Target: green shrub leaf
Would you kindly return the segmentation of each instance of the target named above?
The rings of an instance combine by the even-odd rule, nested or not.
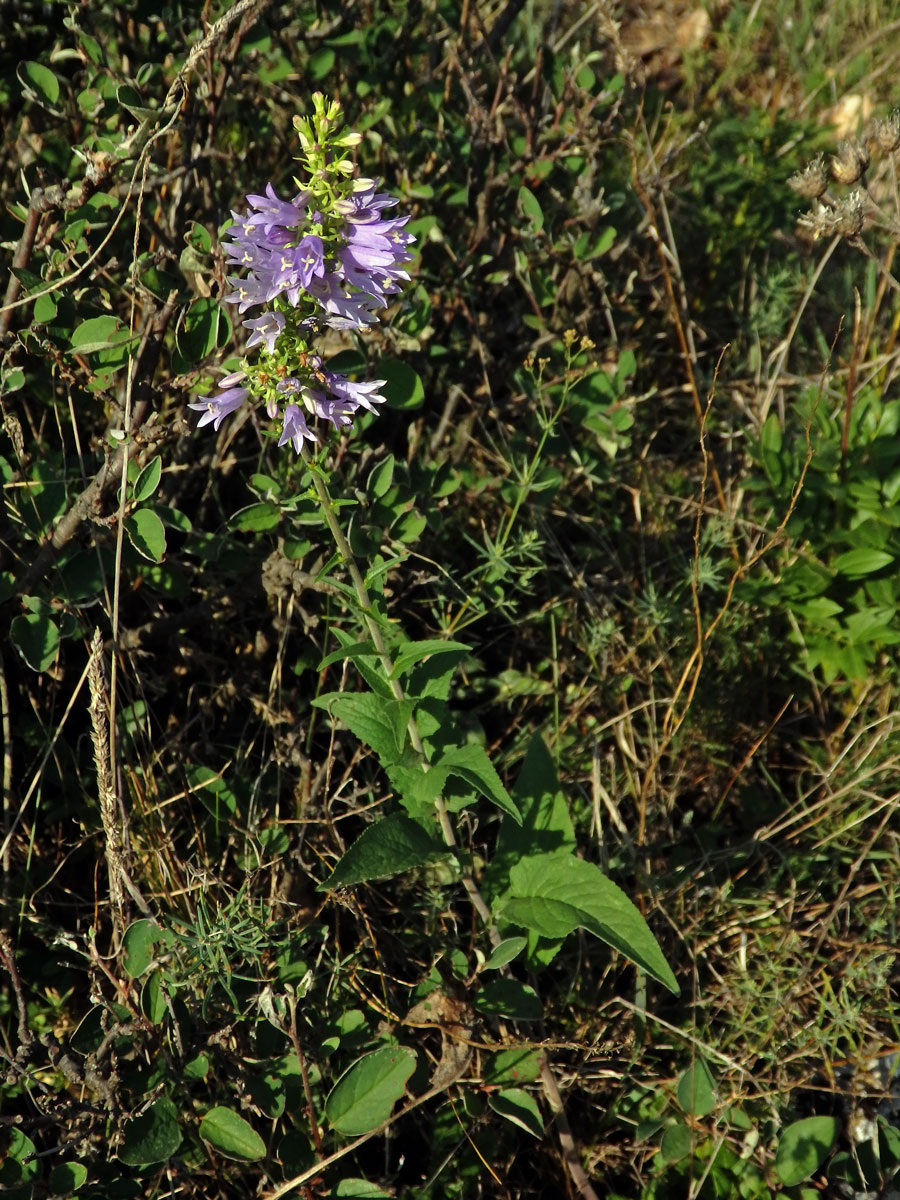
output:
[[[504,811],[517,823],[521,823],[521,817],[516,806],[499,777],[483,747],[475,743],[471,743],[462,746],[452,747],[444,752],[435,764],[436,768],[461,778]]]
[[[398,410],[415,410],[422,406],[425,396],[424,387],[418,374],[406,363],[393,359],[382,359],[377,366],[377,374],[386,381],[383,393],[389,406]]]
[[[537,1104],[533,1097],[523,1089],[513,1088],[490,1094],[489,1105],[497,1113],[539,1139],[543,1138],[543,1124]]]
[[[523,937],[512,937],[504,940],[495,947],[485,964],[483,970],[498,969],[513,960],[527,946],[527,939]]]
[[[715,1084],[707,1063],[702,1058],[695,1061],[682,1073],[677,1086],[677,1094],[678,1100],[685,1112],[696,1117],[707,1116],[716,1106]]]
[[[860,578],[878,571],[889,565],[893,560],[893,556],[884,551],[868,547],[858,547],[839,555],[832,564],[834,570],[839,574],[851,579]]]
[[[52,1194],[67,1195],[80,1189],[87,1180],[88,1174],[86,1167],[81,1162],[67,1162],[58,1164],[50,1173],[48,1181],[49,1187]]]
[[[44,672],[56,659],[60,641],[59,629],[51,618],[43,613],[32,613],[14,618],[10,626],[10,637],[13,644],[28,666],[38,672]]]
[[[227,1158],[240,1161],[256,1161],[265,1157],[266,1151],[265,1143],[248,1122],[232,1109],[222,1106],[216,1106],[205,1115],[199,1126],[200,1136],[222,1155]]]
[[[51,108],[56,105],[60,94],[60,86],[59,81],[53,72],[43,64],[33,61],[26,61],[19,64],[17,71],[18,78],[22,84],[26,97],[34,99],[46,107]]]
[[[166,1097],[159,1097],[142,1114],[126,1122],[122,1144],[117,1152],[119,1160],[129,1166],[142,1166],[165,1161],[175,1153],[181,1144],[182,1137],[177,1118],[177,1111],[172,1101]]]
[[[172,935],[158,926],[153,920],[141,919],[131,923],[125,933],[122,946],[123,950],[122,967],[131,978],[138,978],[144,973],[157,956],[156,948],[161,942],[164,946],[171,941]]]
[[[144,557],[154,562],[161,562],[166,552],[166,538],[165,527],[156,512],[146,508],[140,508],[125,518],[125,530],[132,545]]]
[[[133,493],[134,499],[137,503],[141,503],[151,498],[157,490],[161,479],[162,467],[162,459],[157,456],[143,468],[134,484]]]
[[[71,351],[83,355],[92,353],[120,345],[132,339],[128,330],[117,317],[109,315],[103,315],[82,321],[73,332],[70,343]]]
[[[339,693],[335,692],[315,699],[312,704],[325,708],[332,716],[341,720],[354,734],[377,754],[383,766],[389,766],[399,761],[406,741],[409,720],[413,704],[409,701],[388,700],[370,693]]]
[[[809,1178],[816,1172],[836,1143],[842,1125],[838,1118],[827,1116],[817,1116],[795,1121],[783,1131],[776,1152],[775,1169],[784,1186],[793,1186]]]
[[[357,1136],[377,1128],[389,1119],[394,1104],[404,1093],[407,1081],[416,1067],[416,1056],[412,1051],[403,1047],[387,1047],[362,1057],[342,1075],[326,1100],[325,1109],[327,1118],[336,1131],[347,1136]]]
[[[512,979],[496,978],[485,983],[476,994],[474,1005],[477,1010],[488,1015],[526,1021],[533,1020],[540,1020],[543,1015],[543,1007],[537,993],[529,986]]]

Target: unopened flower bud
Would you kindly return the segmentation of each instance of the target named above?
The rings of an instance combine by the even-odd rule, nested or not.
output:
[[[870,161],[869,153],[865,146],[857,139],[848,139],[839,143],[836,155],[831,157],[830,163],[832,176],[838,182],[842,184],[850,184],[860,181]]]
[[[827,189],[828,180],[823,158],[820,156],[808,163],[803,169],[792,174],[787,180],[788,186],[802,196],[813,199],[822,196]]]

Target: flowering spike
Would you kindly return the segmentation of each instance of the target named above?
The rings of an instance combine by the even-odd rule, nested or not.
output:
[[[220,393],[189,406],[202,413],[199,425],[212,423],[217,430],[223,419],[250,399],[261,404],[270,419],[282,422],[278,445],[291,444],[299,454],[304,443],[319,440],[307,421],[327,422],[337,429],[348,429],[360,408],[374,413],[383,401],[384,380],[358,383],[327,369],[311,344],[324,327],[361,330],[377,323],[377,311],[387,306],[409,278],[405,265],[411,261],[414,237],[404,229],[409,217],[384,217],[384,210],[397,204],[395,197],[377,191],[377,180],[357,177],[349,152],[362,141],[362,134],[343,128],[341,105],[317,92],[312,96],[313,116],[293,118],[300,148],[297,158],[301,168],[292,199],[281,198],[269,181],[262,193],[247,194],[245,213],[232,212],[231,239],[222,244],[229,264],[243,274],[227,277],[231,290],[223,299],[244,314],[249,308],[262,310],[245,320],[248,351],[258,349],[260,355],[253,365],[245,358],[241,372],[222,380]]]

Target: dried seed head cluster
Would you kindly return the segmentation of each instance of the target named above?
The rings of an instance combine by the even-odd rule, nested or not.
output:
[[[853,237],[861,234],[865,221],[865,206],[862,193],[857,189],[832,205],[817,203],[813,209],[799,218],[798,225],[815,240],[824,237]]]
[[[885,120],[874,119],[867,130],[866,143],[868,150],[873,154],[891,154],[900,149],[900,110],[894,110]]]
[[[816,199],[822,196],[828,188],[828,177],[822,155],[808,163],[805,168],[794,173],[787,181],[789,186],[801,196],[812,199]]]
[[[834,180],[841,184],[848,185],[856,183],[862,179],[870,163],[870,155],[865,145],[858,139],[846,139],[839,143],[836,155],[832,156],[830,160],[831,173]]]
[[[862,137],[845,138],[827,159],[821,154],[787,179],[788,186],[799,195],[813,202],[812,209],[798,219],[799,230],[814,241],[824,237],[857,238],[865,227],[873,222],[884,225],[883,215],[871,193],[866,174],[872,163],[880,158],[894,164],[894,155],[900,155],[900,108],[885,118],[871,120]],[[853,191],[842,196],[829,190],[829,184],[847,187],[856,185]]]

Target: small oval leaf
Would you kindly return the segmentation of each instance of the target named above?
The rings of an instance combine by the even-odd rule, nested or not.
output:
[[[133,492],[134,500],[139,503],[146,501],[154,495],[160,483],[162,468],[162,460],[158,455],[142,469],[134,485]]]
[[[377,1128],[389,1119],[394,1104],[404,1093],[407,1081],[415,1069],[416,1057],[412,1051],[403,1047],[387,1047],[362,1057],[342,1075],[326,1100],[325,1109],[327,1118],[336,1131],[347,1136],[358,1136]]]
[[[378,374],[386,381],[382,391],[389,407],[399,410],[413,410],[422,406],[425,396],[423,383],[417,373],[407,364],[395,359],[382,359],[378,365]]]
[[[173,1102],[166,1097],[161,1097],[155,1101],[139,1116],[126,1123],[122,1144],[118,1151],[118,1159],[127,1165],[136,1167],[166,1161],[181,1145],[182,1137],[177,1118],[177,1111]]]
[[[166,552],[166,538],[165,529],[158,515],[150,509],[140,508],[125,519],[125,530],[132,545],[144,557],[155,562],[161,562]]]
[[[835,1144],[842,1124],[837,1117],[817,1116],[797,1121],[788,1126],[783,1132],[776,1152],[775,1165],[776,1171],[784,1186],[793,1186],[811,1177],[820,1167]]]
[[[172,936],[149,919],[141,919],[133,922],[126,931],[122,942],[123,950],[122,967],[131,978],[138,978],[144,973],[156,957],[156,946],[160,943],[166,944]]]
[[[519,201],[523,213],[529,222],[533,231],[538,232],[543,229],[544,217],[541,207],[534,193],[529,188],[522,186],[519,191]]]
[[[702,1058],[697,1060],[682,1073],[677,1086],[677,1094],[678,1100],[685,1112],[697,1117],[707,1116],[715,1108],[716,1102],[714,1080],[707,1064]]]
[[[48,1183],[52,1194],[68,1195],[82,1187],[87,1179],[88,1172],[84,1165],[79,1162],[68,1162],[58,1164],[50,1173]]]
[[[30,613],[13,619],[10,626],[10,639],[27,665],[37,672],[44,672],[56,659],[60,641],[59,629],[48,615],[41,613]]]
[[[539,1139],[543,1138],[543,1124],[537,1104],[533,1097],[523,1089],[511,1088],[489,1095],[489,1105],[497,1113]]]
[[[217,1106],[210,1110],[202,1120],[199,1128],[200,1136],[225,1157],[240,1161],[255,1161],[264,1157],[266,1152],[265,1144],[249,1123],[236,1112],[223,1106]]]
[[[36,99],[42,106],[53,107],[57,103],[60,93],[60,85],[58,79],[52,71],[41,63],[30,61],[26,61],[19,64],[17,71],[17,75],[25,90],[26,96]]]
[[[484,970],[501,968],[517,957],[527,944],[527,939],[523,937],[512,937],[504,940],[495,947],[484,966]]]

